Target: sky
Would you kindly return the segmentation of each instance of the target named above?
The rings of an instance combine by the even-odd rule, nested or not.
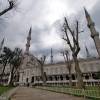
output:
[[[99,31],[100,33],[100,20],[99,22],[100,14],[100,8],[99,3],[100,5],[100,0],[16,0],[16,6],[15,8],[4,15],[0,17],[0,39],[1,41],[4,37],[5,39],[5,43],[4,45],[9,47],[13,49],[16,47],[19,47],[23,49],[23,53],[25,50],[26,39],[30,28],[31,26],[32,28],[32,38],[31,42],[30,51],[33,55],[38,56],[46,55],[47,57],[47,61],[50,62],[50,49],[53,48],[54,62],[63,60],[63,57],[60,51],[66,48],[67,49],[69,49],[68,45],[62,40],[63,32],[60,30],[62,30],[63,20],[65,16],[72,25],[75,21],[75,20],[79,20],[80,24],[80,30],[84,30],[84,32],[79,35],[79,39],[81,50],[78,56],[81,58],[85,58],[86,57],[86,53],[85,46],[88,48],[89,52],[92,57],[97,56],[97,54],[94,43],[91,37],[90,36],[90,32],[88,28],[87,28],[85,16],[84,11],[84,7],[87,9],[90,14],[92,18],[95,23],[97,31]],[[9,6],[8,5],[7,0],[0,0],[0,11],[1,11]]]

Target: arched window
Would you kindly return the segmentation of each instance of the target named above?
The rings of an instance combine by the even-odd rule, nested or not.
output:
[[[31,83],[35,82],[34,81],[34,75],[31,80]]]
[[[58,81],[57,75],[55,75],[55,80]]]
[[[67,74],[66,76],[66,80],[69,80],[69,76]]]
[[[75,76],[76,75],[72,74],[72,80],[75,80]]]
[[[53,80],[52,76],[49,76],[49,80],[52,81]]]
[[[28,78],[26,78],[26,82],[28,82]]]
[[[60,76],[60,80],[63,80],[63,76],[61,74]]]

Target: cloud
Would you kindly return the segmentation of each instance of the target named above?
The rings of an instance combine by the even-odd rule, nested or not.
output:
[[[30,27],[32,26],[32,37],[30,51],[33,55],[48,55],[48,58],[50,58],[50,49],[53,48],[55,52],[65,48],[64,46],[65,44],[63,40],[61,38],[62,35],[61,28],[63,21],[63,17],[66,16],[73,22],[70,18],[74,19],[73,15],[76,15],[75,19],[79,19],[81,22],[81,29],[84,30],[85,30],[85,32],[80,34],[80,43],[82,50],[79,55],[82,57],[85,57],[85,49],[84,47],[85,43],[82,42],[85,42],[90,44],[86,44],[88,48],[90,51],[92,47],[92,49],[91,54],[96,55],[95,47],[93,43],[93,41],[90,36],[90,33],[86,25],[86,20],[84,14],[83,7],[86,7],[91,14],[93,18],[96,23],[96,28],[99,29],[100,29],[99,16],[99,9],[100,11],[99,4],[99,0],[76,0],[78,1],[72,0],[22,0],[18,0],[16,8],[12,10],[5,15],[1,17],[0,18],[0,34],[1,34],[0,38],[1,40],[4,36],[5,38],[5,45],[9,46],[10,48],[21,47],[23,50],[24,52],[25,48],[26,40],[28,33]],[[62,59],[57,52],[53,55],[55,56],[54,59],[56,59],[58,61]],[[6,3],[2,0],[2,2],[0,2],[2,5],[0,10],[5,9],[3,8],[7,7],[7,3]]]

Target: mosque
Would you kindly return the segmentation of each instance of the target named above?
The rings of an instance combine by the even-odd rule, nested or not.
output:
[[[29,52],[31,37],[31,29],[30,27],[29,33],[27,39],[26,48],[25,52],[23,56],[23,62],[21,66],[20,66],[18,78],[16,82],[17,83],[20,85],[27,85],[25,84],[34,85],[38,85],[43,83],[41,75],[41,67],[39,62],[38,62],[36,57]],[[82,72],[83,80],[83,81],[85,84],[86,85],[100,85],[100,58],[93,58],[87,57],[87,59],[79,59],[79,65]],[[46,84],[62,84],[64,85],[69,84],[69,73],[65,63],[61,62],[63,63],[49,64],[45,64],[43,68],[43,72],[45,73],[46,79]],[[94,23],[91,18],[89,14],[85,8],[85,13],[88,25],[88,29],[89,28],[91,33],[91,37],[94,41],[99,57],[100,57],[100,44],[99,33],[96,31]],[[76,74],[75,69],[75,67],[73,61],[71,61],[71,66],[72,82],[74,86],[77,82]],[[8,80],[5,82],[9,81],[9,72],[10,71],[6,70],[7,73],[4,79]],[[87,54],[89,55],[88,51],[87,49]]]
[[[24,62],[20,70],[19,84],[25,84],[29,83],[31,85],[35,85],[42,84],[41,70],[39,69],[41,69],[39,64],[37,60],[34,56],[30,55],[29,51],[31,36],[31,30],[30,28],[29,34],[27,38],[27,41],[25,55]],[[90,58],[88,57],[89,55],[88,51],[86,48],[87,53],[87,59],[79,59],[79,62],[80,68],[82,72],[83,80],[86,86],[87,85],[96,85],[100,84],[100,59],[98,58]],[[54,64],[48,64],[44,65],[43,70],[45,74],[46,78],[46,84],[69,84],[69,73],[65,63],[58,63]],[[85,13],[88,25],[87,25],[90,30],[92,39],[93,39],[99,56],[100,58],[100,44],[99,33],[96,31],[95,26],[89,14],[85,8]],[[72,78],[73,85],[75,85],[77,82],[75,71],[75,69],[73,61],[71,61],[71,66],[72,64],[71,68]]]

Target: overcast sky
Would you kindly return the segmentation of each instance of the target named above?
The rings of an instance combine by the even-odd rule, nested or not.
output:
[[[1,17],[0,18],[0,39],[5,38],[5,45],[9,46],[11,48],[19,47],[23,49],[23,51],[25,50],[26,38],[28,34],[29,28],[32,27],[32,37],[30,51],[32,54],[36,56],[41,55],[48,55],[47,61],[48,59],[49,61],[50,52],[50,48],[53,48],[54,56],[54,60],[57,61],[63,60],[63,58],[61,54],[59,52],[60,50],[65,48],[66,47],[64,41],[60,38],[62,37],[61,26],[63,22],[63,19],[65,16],[69,19],[67,20],[73,21],[77,19],[80,21],[80,30],[84,30],[84,33],[81,33],[79,37],[80,37],[80,42],[81,50],[79,54],[79,57],[86,57],[85,44],[89,50],[91,55],[93,56],[97,56],[97,55],[93,41],[90,36],[90,33],[86,25],[86,21],[83,8],[84,7],[87,9],[93,19],[94,23],[95,21],[96,28],[99,32],[100,30],[100,19],[99,21],[100,15],[100,8],[99,3],[100,5],[100,0],[18,0],[16,3],[16,7],[5,15]],[[7,7],[8,6],[7,1],[8,0],[0,0],[0,11]]]

